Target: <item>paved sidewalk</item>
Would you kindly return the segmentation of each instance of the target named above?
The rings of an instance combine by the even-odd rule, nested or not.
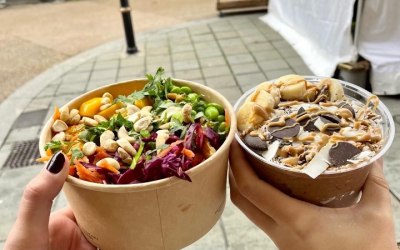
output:
[[[0,248],[14,220],[18,206],[18,202],[24,186],[40,169],[41,165],[32,165],[37,153],[37,138],[44,123],[51,115],[55,105],[61,106],[73,98],[87,91],[110,83],[142,77],[147,73],[154,73],[159,66],[163,66],[168,74],[174,77],[198,82],[214,88],[230,100],[232,104],[247,90],[263,81],[292,73],[307,75],[312,74],[291,46],[279,35],[258,19],[259,15],[242,15],[190,23],[186,25],[143,35],[138,40],[140,52],[131,56],[126,55],[123,41],[116,41],[84,53],[57,66],[29,82],[0,105],[0,116],[4,118],[0,122],[0,198]],[[238,210],[228,199],[222,218],[208,234],[186,249],[276,249],[273,243]],[[394,154],[400,149],[400,141],[395,141],[392,147],[385,157],[385,170],[393,195],[393,205],[397,228],[397,236],[400,241],[400,174],[397,168],[400,164],[400,158]],[[381,98],[391,109],[396,121],[396,138],[400,137],[400,101],[394,98]],[[55,200],[54,211],[66,205],[65,197],[61,196]]]

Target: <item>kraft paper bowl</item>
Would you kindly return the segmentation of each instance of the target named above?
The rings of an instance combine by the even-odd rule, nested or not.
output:
[[[203,85],[187,81],[174,79],[177,85],[188,86],[195,92],[203,94],[205,100],[218,103],[225,107],[230,117],[230,131],[224,143],[210,158],[186,172],[190,176],[192,183],[173,177],[146,183],[122,185],[107,185],[88,182],[69,176],[64,185],[63,190],[70,206],[74,213],[78,224],[87,239],[94,245],[102,250],[113,249],[180,249],[192,243],[202,237],[213,227],[220,217],[224,209],[226,196],[226,181],[229,146],[233,140],[236,127],[236,119],[231,105],[221,94]],[[79,108],[80,104],[89,99],[100,96],[105,92],[109,92],[113,95],[127,95],[136,90],[142,89],[147,80],[139,79],[105,86],[86,93],[65,104],[70,108]],[[52,119],[50,119],[41,132],[39,146],[41,155],[45,156],[44,145],[51,140],[51,129]]]
[[[382,125],[383,144],[381,150],[373,157],[368,161],[360,163],[353,168],[336,171],[326,171],[314,179],[302,172],[267,160],[252,150],[243,142],[238,133],[234,134],[236,139],[244,150],[246,157],[260,178],[264,180],[289,196],[321,206],[330,207],[346,207],[354,204],[360,199],[360,192],[365,182],[373,163],[384,155],[391,145],[394,138],[395,132],[394,122],[392,116],[386,106],[380,101],[376,112],[382,116]],[[346,96],[350,99],[357,100],[364,104],[372,94],[364,89],[347,82],[338,80],[342,85]],[[237,112],[249,95],[255,91],[256,87],[246,92],[235,104],[234,108]],[[308,76],[303,77],[311,83],[316,83],[326,77]]]

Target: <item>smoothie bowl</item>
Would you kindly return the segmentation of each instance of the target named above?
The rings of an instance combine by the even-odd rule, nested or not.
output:
[[[360,87],[340,80],[310,76],[287,75],[272,81],[262,83],[245,93],[237,102],[234,108],[237,114],[238,131],[235,136],[258,175],[263,179],[290,196],[322,206],[333,207],[345,207],[356,203],[360,197],[360,191],[364,184],[373,162],[383,156],[390,146],[394,137],[394,125],[392,117],[385,105],[375,96]]]
[[[83,94],[57,110],[42,130],[40,141],[41,160],[46,161],[57,151],[62,150],[70,159],[70,172],[63,189],[80,227],[86,238],[94,245],[101,249],[179,249],[191,244],[209,231],[221,216],[225,205],[227,164],[230,144],[233,139],[236,127],[235,115],[229,102],[217,92],[200,84],[177,79],[165,78],[161,67],[154,76],[148,75],[147,79],[141,79],[108,85]]]

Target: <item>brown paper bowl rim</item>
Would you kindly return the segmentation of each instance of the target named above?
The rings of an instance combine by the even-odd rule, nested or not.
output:
[[[196,92],[200,93],[204,96],[208,93],[217,98],[228,112],[230,121],[230,130],[225,140],[218,150],[212,156],[193,168],[192,168],[185,172],[191,177],[205,171],[205,167],[222,155],[227,150],[229,150],[230,145],[234,138],[237,129],[236,116],[232,106],[228,100],[225,97],[215,90],[199,83],[180,79],[172,78],[172,80],[180,86],[187,86],[191,87],[194,86],[197,90]],[[72,176],[68,175],[66,182],[72,185],[91,190],[115,193],[126,192],[136,192],[159,189],[175,184],[175,183],[185,181],[176,177],[170,177],[150,182],[133,184],[118,184],[112,185],[95,183],[82,180]],[[68,106],[80,99],[84,99],[86,97],[99,90],[112,87],[118,85],[139,82],[146,82],[149,80],[145,78],[137,78],[139,79],[134,79],[110,84],[91,90],[73,99],[63,106]],[[50,129],[53,120],[51,117],[46,123],[41,132],[39,142],[39,149],[41,156],[45,156],[44,146],[46,142],[45,137],[46,132]]]
[[[387,118],[389,129],[388,138],[383,146],[379,152],[367,161],[362,162],[355,167],[337,170],[327,170],[318,176],[318,178],[322,178],[334,175],[353,171],[364,167],[369,165],[377,160],[383,156],[390,147],[394,139],[395,133],[395,127],[393,118],[389,110],[383,102],[380,99],[379,102],[378,109],[383,117],[383,115]],[[268,161],[264,158],[256,153],[245,144],[240,137],[238,130],[235,134],[235,139],[241,146],[244,150],[260,161],[282,170],[306,176],[309,176],[300,170],[290,168],[276,163],[271,161]],[[343,85],[342,86],[349,90],[354,91],[366,98],[374,94],[356,85],[339,79],[334,79]],[[241,105],[248,96],[255,91],[258,85],[246,91],[234,104],[234,108],[235,114]],[[327,78],[328,77],[314,76],[303,76],[307,81],[311,81],[311,82]],[[267,82],[274,82],[278,79],[268,80]]]

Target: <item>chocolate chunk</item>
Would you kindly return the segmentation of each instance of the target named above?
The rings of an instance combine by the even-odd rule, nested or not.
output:
[[[268,149],[267,142],[263,140],[258,136],[252,136],[248,134],[244,137],[244,143],[249,147],[256,150],[261,150],[263,151]]]
[[[306,120],[308,121],[303,125],[300,121],[300,123],[303,127],[304,130],[309,132],[318,131],[320,130],[314,125],[314,123],[318,118],[317,116],[316,118],[310,119]]]
[[[329,160],[332,165],[338,167],[342,165],[347,164],[347,160],[352,158],[362,152],[363,151],[359,149],[353,145],[349,143],[345,142],[339,142],[335,144],[334,144],[330,150],[329,153]]]
[[[274,137],[283,139],[284,138],[293,137],[295,136],[299,133],[300,129],[300,125],[293,119],[287,119],[285,122],[285,126],[281,127],[278,126],[270,127],[269,130],[270,131],[272,136]]]
[[[341,104],[340,102],[338,106],[339,108],[343,108],[348,109],[352,114],[354,118],[355,116],[355,111],[349,104],[345,102],[341,102]]]
[[[322,114],[321,117],[327,119],[325,120],[329,120],[332,123],[340,123],[341,121],[341,119],[337,116],[333,114]]]
[[[302,107],[301,106],[297,113],[297,117],[299,117],[305,114],[306,114],[306,112],[304,108]]]

